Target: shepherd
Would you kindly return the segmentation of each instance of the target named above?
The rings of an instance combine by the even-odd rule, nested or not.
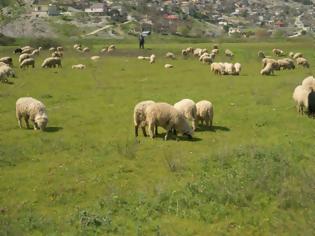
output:
[[[139,35],[139,47],[140,49],[144,49],[144,45],[145,41],[144,36],[141,32]]]

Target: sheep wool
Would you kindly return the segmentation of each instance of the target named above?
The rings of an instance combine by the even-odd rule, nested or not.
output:
[[[134,117],[135,135],[137,138],[138,134],[138,128],[141,127],[143,134],[145,137],[147,136],[145,128],[146,124],[146,108],[150,105],[155,103],[155,102],[151,100],[146,100],[148,101],[143,101],[138,103],[134,108],[133,119]]]
[[[196,112],[196,123],[198,124],[200,122],[202,126],[204,121],[207,126],[211,127],[213,123],[213,118],[214,114],[213,107],[212,103],[206,100],[203,100],[196,103],[197,114]]]
[[[174,104],[174,107],[180,112],[189,120],[191,120],[192,124],[192,127],[194,131],[196,128],[196,118],[197,110],[196,105],[194,101],[190,99],[182,99],[182,100]]]

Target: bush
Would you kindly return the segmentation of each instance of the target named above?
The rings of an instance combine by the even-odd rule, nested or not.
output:
[[[61,44],[57,39],[48,38],[40,37],[38,38],[36,38],[30,39],[29,44],[33,46],[34,47],[42,47],[43,49],[47,49],[51,47],[55,47]]]

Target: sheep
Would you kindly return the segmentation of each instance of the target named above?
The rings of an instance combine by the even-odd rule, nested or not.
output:
[[[309,76],[303,80],[302,83],[302,87],[304,87],[306,89],[311,89],[315,90],[315,78],[313,76]]]
[[[11,57],[2,57],[1,59],[0,57],[0,62],[2,62],[10,66],[14,65],[13,64],[13,61]]]
[[[165,63],[164,68],[169,69],[169,68],[173,68],[174,66],[170,64],[166,64]]]
[[[294,54],[293,59],[296,59],[300,57],[303,57],[303,54],[298,52]]]
[[[300,65],[304,67],[305,69],[305,67],[308,68],[310,67],[308,60],[302,57],[298,57],[296,60],[297,65]]]
[[[0,66],[0,81],[5,82],[9,81],[6,79],[9,77],[15,77],[15,73],[11,67],[6,64],[4,64]]]
[[[143,56],[138,56],[137,58],[140,60],[144,60],[146,58]]]
[[[20,97],[16,102],[16,119],[17,117],[19,127],[22,128],[22,124],[21,122],[22,118],[24,118],[27,128],[30,128],[29,123],[29,119],[33,122],[34,126],[34,130],[38,130],[39,128],[42,132],[45,129],[48,123],[48,116],[47,114],[45,105],[41,102],[31,97]]]
[[[108,48],[107,51],[109,53],[111,53],[116,50],[112,48]]]
[[[277,60],[277,64],[278,63],[280,70],[281,68],[284,69],[295,69],[295,66],[293,60],[289,58],[285,58],[283,59]]]
[[[50,50],[48,51],[52,52],[56,51],[56,48],[54,47],[52,47],[48,49]]]
[[[108,49],[115,50],[116,48],[116,46],[114,45],[110,45],[108,48]]]
[[[295,56],[294,52],[290,52],[289,55],[290,58],[294,58],[294,54]]]
[[[28,45],[26,46],[25,46],[21,48],[23,50],[21,51],[28,49],[32,49],[32,47]]]
[[[63,52],[61,51],[56,51],[52,53],[51,56],[54,57],[63,57]]]
[[[90,49],[88,47],[84,47],[86,48],[83,48],[82,52],[86,53],[84,52],[90,52]]]
[[[259,51],[258,53],[258,57],[261,58],[265,58],[266,57],[263,51]]]
[[[73,49],[76,49],[81,47],[81,45],[79,44],[74,44],[73,47]]]
[[[57,47],[57,51],[62,52],[64,51],[63,47],[59,46]]]
[[[134,108],[134,114],[133,114],[135,130],[135,135],[137,138],[138,134],[138,128],[141,127],[143,134],[145,137],[147,136],[145,126],[146,128],[146,112],[145,114],[146,108],[150,105],[155,103],[155,102],[151,100],[146,100],[148,101],[143,101],[138,103]],[[157,129],[155,133],[156,135],[157,133]]]
[[[193,132],[186,119],[183,114],[179,112],[176,108],[169,104],[165,103],[153,103],[147,107],[145,111],[146,115],[146,123],[148,126],[149,134],[152,139],[155,137],[154,128],[158,126],[163,127],[167,131],[164,139],[167,140],[172,130],[174,130],[182,134],[188,136],[191,140]]]
[[[189,53],[186,49],[182,49],[181,53],[183,57],[184,56],[185,57],[186,55],[187,57]]]
[[[234,66],[234,74],[232,75],[239,75],[241,71],[241,67],[242,67],[240,63],[235,63]]]
[[[192,121],[192,127],[194,131],[196,128],[196,118],[197,110],[195,102],[190,99],[182,99],[182,100],[174,104],[174,107],[186,117],[187,119]]]
[[[31,52],[35,49],[31,48],[25,48],[27,49],[23,49],[21,53],[23,54],[26,53],[28,54],[33,53]]]
[[[14,49],[13,53],[16,54],[21,54],[23,50],[21,49],[23,48],[18,48]]]
[[[276,49],[276,48],[271,51],[277,56],[283,56],[284,54],[284,52],[282,50],[278,49]]]
[[[182,49],[182,56],[188,56],[191,52],[193,55],[194,49],[192,47],[189,47],[185,49]]]
[[[25,54],[21,54],[19,57],[19,63],[22,63],[22,61],[28,58],[31,58],[32,56],[33,55],[24,53]]]
[[[167,52],[165,56],[166,58],[175,60],[176,58],[175,54],[171,52]]]
[[[33,69],[35,66],[35,60],[32,58],[28,58],[24,60],[23,60],[21,64],[20,63],[20,68],[25,68],[25,67],[29,68],[27,67],[32,66]]]
[[[104,47],[106,48],[102,48],[100,51],[100,53],[106,53],[108,51],[108,47]]]
[[[273,64],[269,62],[260,72],[261,75],[269,75],[274,74]]]
[[[94,61],[98,61],[100,58],[100,56],[92,56],[90,59]]]
[[[212,63],[210,67],[212,72],[213,72],[217,75],[223,75],[224,73],[224,69],[225,71],[224,65],[220,63]]]
[[[50,58],[46,58],[43,62],[41,66],[43,68],[53,68],[51,67],[55,68],[56,66],[61,67],[62,67],[61,63],[61,59],[58,57],[48,57]]]
[[[211,57],[209,56],[203,56],[202,59],[201,58],[203,64],[211,64],[213,61]]]
[[[150,57],[150,64],[151,64],[155,63],[156,57],[153,53]]]
[[[193,51],[193,55],[196,57],[200,57],[202,53],[202,49],[201,48],[197,48]]]
[[[40,50],[41,49],[34,49],[31,54],[33,56],[39,56]]]
[[[213,118],[214,114],[213,107],[212,103],[206,100],[203,100],[196,103],[196,110],[197,108],[196,117],[196,124],[198,125],[199,121],[200,122],[202,126],[205,120],[206,126],[211,127],[213,123]]]
[[[262,61],[263,67],[264,69],[269,62],[272,66],[273,68],[273,70],[280,70],[280,67],[277,61],[277,60],[269,58],[263,58]]]
[[[292,99],[296,102],[297,110],[302,116],[304,112],[305,111],[303,110],[308,108],[308,96],[311,91],[311,89],[303,87],[304,86],[300,85],[296,87],[293,93]]]
[[[224,74],[227,75],[233,75],[235,73],[235,69],[233,64],[231,63],[223,63],[224,69]]]
[[[212,49],[211,53],[215,54],[215,55],[219,54],[219,49]]]
[[[82,64],[78,64],[76,65],[72,65],[72,69],[85,69],[86,67],[86,66]]]
[[[233,52],[231,50],[227,49],[225,51],[225,56],[230,57],[228,58],[233,58],[234,56]]]

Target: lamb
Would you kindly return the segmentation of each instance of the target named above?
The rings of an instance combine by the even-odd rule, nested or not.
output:
[[[10,66],[14,65],[13,64],[13,61],[11,57],[2,57],[1,59],[0,57],[0,62],[2,62]]]
[[[48,122],[48,116],[47,114],[45,105],[41,102],[31,97],[20,97],[16,102],[16,119],[17,117],[19,127],[22,128],[21,120],[24,118],[27,128],[30,128],[29,123],[29,119],[33,122],[34,126],[34,130],[38,130],[39,129],[43,131],[46,127]]]
[[[86,67],[86,66],[82,64],[78,64],[76,65],[72,65],[72,69],[85,69]]]
[[[284,52],[282,50],[278,49],[276,49],[276,48],[271,51],[277,56],[283,56],[284,54]]]
[[[143,101],[138,103],[134,108],[134,112],[133,117],[134,117],[135,135],[137,138],[138,134],[138,128],[141,127],[143,134],[145,137],[147,136],[145,126],[146,128],[146,114],[145,112],[147,107],[150,105],[156,103],[153,101],[149,100],[147,101]],[[154,131],[156,131],[155,134],[157,134],[157,130]]]
[[[220,63],[212,63],[210,67],[212,72],[213,72],[217,75],[223,75],[225,70],[224,65]]]
[[[215,54],[215,55],[219,54],[219,49],[212,49],[211,53]]]
[[[20,63],[20,68],[25,68],[25,67],[29,68],[27,67],[32,66],[33,69],[35,66],[35,60],[32,58],[28,58],[24,60],[23,60],[21,64]]]
[[[166,64],[165,63],[164,68],[169,69],[169,68],[173,68],[174,66],[170,64]]]
[[[21,54],[19,57],[19,63],[22,63],[22,61],[28,58],[31,58],[32,56],[33,55],[24,53],[25,54]]]
[[[92,56],[90,59],[94,61],[98,61],[100,58],[100,56]]]
[[[192,121],[192,127],[194,131],[196,128],[196,118],[197,110],[195,102],[190,99],[182,99],[182,100],[174,104],[174,107],[186,117],[187,119]]]
[[[265,58],[266,57],[263,51],[259,51],[258,53],[258,57],[261,58]]]
[[[234,74],[232,75],[239,75],[241,71],[241,67],[242,67],[240,63],[235,63],[234,66]]]
[[[181,113],[175,108],[171,105],[166,103],[155,103],[148,106],[146,110],[146,122],[148,126],[149,130],[149,134],[151,138],[155,138],[154,128],[158,126],[163,127],[167,131],[164,139],[167,140],[172,130],[174,130],[182,134],[188,136],[191,140],[193,132],[186,119],[182,113]]]
[[[175,60],[176,58],[175,54],[171,52],[167,52],[165,56],[167,58]]]
[[[156,57],[153,53],[150,57],[150,64],[151,64],[155,63]]]
[[[273,64],[269,62],[260,72],[261,75],[269,75],[274,74],[274,71]]]
[[[0,81],[5,82],[9,81],[6,79],[9,77],[15,77],[15,73],[11,67],[6,64],[2,65],[0,67]]]
[[[281,68],[284,69],[295,69],[295,66],[293,60],[289,58],[285,58],[283,59],[277,60],[277,64],[278,63],[280,70]]]
[[[300,85],[296,87],[293,93],[293,98],[296,103],[297,109],[300,114],[303,115],[304,111],[304,109],[307,109],[308,107],[308,96],[311,91],[311,89],[303,87],[304,86]]]
[[[196,103],[197,114],[196,112],[196,121],[197,125],[200,121],[201,125],[203,125],[204,120],[206,125],[207,126],[211,127],[213,123],[213,118],[214,114],[213,107],[212,103],[206,100],[203,100]]]
[[[300,57],[303,57],[303,54],[298,52],[294,54],[293,59],[296,59]]]
[[[302,65],[305,69],[305,67],[308,68],[310,67],[308,60],[302,57],[298,57],[296,60],[297,65]]]
[[[53,68],[51,67],[55,68],[56,66],[61,67],[62,67],[61,63],[61,59],[58,57],[48,57],[50,58],[46,58],[43,62],[41,66],[43,68]]]
[[[227,49],[225,51],[225,55],[230,58],[233,58],[234,56],[233,52],[231,50]]]

